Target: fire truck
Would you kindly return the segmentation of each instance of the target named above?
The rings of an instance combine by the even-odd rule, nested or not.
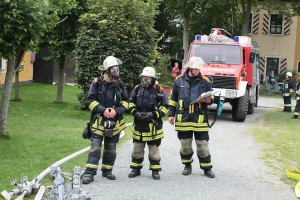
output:
[[[241,122],[245,121],[247,114],[252,114],[257,106],[259,95],[259,47],[257,43],[253,43],[251,38],[247,36],[236,36],[232,39],[226,35],[230,34],[225,30],[220,28],[212,28],[210,35],[196,35],[194,40],[190,45],[188,55],[186,59],[187,64],[191,57],[201,57],[205,63],[201,70],[201,74],[207,76],[211,81],[213,90],[221,91],[214,96],[214,103],[218,104],[217,108],[218,116],[222,111],[223,103],[229,103],[232,107],[232,118],[234,121]],[[185,65],[182,70],[186,70],[186,65]]]

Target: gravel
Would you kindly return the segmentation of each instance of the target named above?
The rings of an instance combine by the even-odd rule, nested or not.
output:
[[[265,107],[282,108],[283,100],[279,99],[260,98],[258,106],[252,115],[248,115],[245,122],[232,122],[231,115],[228,105],[224,104],[224,111],[210,131],[210,143],[209,147],[212,156],[213,168],[216,177],[212,179],[206,177],[200,168],[195,152],[194,154],[193,171],[191,175],[185,177],[181,174],[184,167],[181,162],[179,154],[180,144],[173,126],[171,126],[168,122],[164,122],[164,130],[165,136],[160,147],[162,168],[160,180],[153,180],[149,169],[148,150],[146,147],[144,166],[141,172],[141,176],[134,178],[127,178],[130,171],[131,153],[133,146],[132,141],[128,141],[117,149],[117,157],[113,172],[116,175],[117,179],[113,181],[102,177],[100,169],[94,178],[94,182],[88,185],[81,185],[91,198],[96,200],[101,199],[128,200],[161,199],[166,200],[170,199],[175,200],[197,200],[201,199],[228,200],[290,200],[297,199],[291,186],[284,183],[273,173],[271,168],[267,167],[260,158],[262,149],[257,145],[250,133],[255,126],[259,126],[259,122],[258,118],[270,109]],[[214,119],[211,112],[210,120]],[[193,146],[195,150],[195,144]]]

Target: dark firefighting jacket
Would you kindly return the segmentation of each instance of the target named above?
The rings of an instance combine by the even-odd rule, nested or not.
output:
[[[207,116],[205,115],[205,111],[206,107],[205,103],[199,103],[189,104],[198,98],[201,94],[212,90],[211,84],[207,78],[201,75],[199,75],[194,83],[191,83],[188,74],[188,70],[186,70],[183,75],[177,77],[174,83],[171,98],[169,102],[170,105],[168,115],[171,116],[175,116],[175,130],[183,132],[191,131],[198,132],[208,131],[209,129],[207,122]]]
[[[129,110],[133,115],[137,112],[151,112],[153,115],[153,120],[150,122],[144,122],[140,121],[134,116],[134,125],[133,138],[142,141],[150,141],[160,139],[164,137],[162,126],[163,122],[162,123],[162,118],[167,114],[169,106],[168,98],[164,90],[158,85],[151,85],[146,88],[141,86],[136,86],[132,91],[130,95],[129,102]]]
[[[291,77],[290,79],[286,80],[288,79],[285,79],[282,87],[282,96],[285,97],[291,97],[293,92],[294,92],[294,83]]]
[[[99,77],[96,81],[96,79],[92,82],[88,93],[87,102],[90,110],[95,114],[92,121],[92,126],[91,128],[94,134],[103,135],[104,129],[104,122],[106,119],[103,114],[106,108],[114,108],[118,114],[112,120],[117,123],[113,129],[113,136],[119,133],[126,128],[125,122],[123,117],[123,113],[128,109],[128,101],[129,99],[123,82],[119,80],[111,83],[106,82],[103,78]]]

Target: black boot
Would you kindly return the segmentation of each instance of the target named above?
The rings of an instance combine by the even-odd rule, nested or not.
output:
[[[208,170],[204,170],[204,174],[208,177],[210,178],[214,178],[215,176],[215,175],[212,171],[211,169],[206,169]]]
[[[298,117],[299,116],[295,115],[291,118],[293,119],[297,119]]]
[[[128,176],[129,178],[133,178],[137,176],[140,176],[140,169],[138,168],[133,168],[131,172],[130,172]]]
[[[154,180],[159,180],[160,178],[159,171],[155,170],[152,170],[152,176]]]
[[[110,180],[115,180],[116,178],[116,176],[112,174],[112,170],[107,170],[102,172],[102,177],[105,177]]]
[[[185,165],[185,167],[183,171],[182,170],[182,175],[190,175],[192,172],[192,166],[190,165]]]
[[[88,184],[94,181],[94,176],[91,174],[84,174],[83,176],[82,183],[84,184]]]

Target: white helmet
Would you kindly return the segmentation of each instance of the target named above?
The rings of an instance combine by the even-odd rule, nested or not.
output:
[[[99,70],[104,71],[113,66],[118,66],[122,64],[122,61],[120,59],[116,58],[113,56],[109,56],[103,61],[103,65],[101,66],[99,66]]]
[[[205,63],[201,57],[191,57],[189,60],[189,64],[188,62],[187,67],[191,68],[200,69],[204,66],[202,65],[205,64]]]
[[[288,72],[287,71],[286,76],[292,77],[292,72]]]
[[[145,76],[149,77],[156,78],[156,76],[155,69],[152,67],[147,67],[149,66],[145,67],[140,75],[141,76]]]

